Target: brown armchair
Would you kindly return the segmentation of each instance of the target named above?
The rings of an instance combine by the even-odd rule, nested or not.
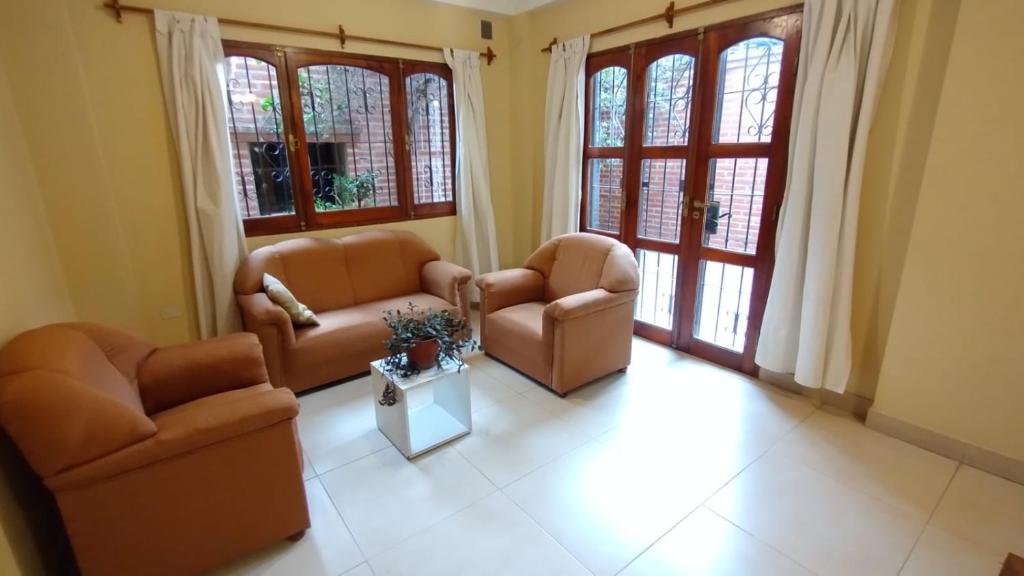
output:
[[[581,233],[560,236],[544,244],[528,258],[523,268],[513,269],[482,275],[475,281],[481,292],[480,315],[481,342],[486,353],[508,364],[562,395],[603,375],[626,368],[630,362],[634,304],[639,284],[638,266],[630,248],[614,240],[598,235]]]
[[[55,324],[20,334],[0,352],[0,423],[55,497],[82,574],[198,574],[290,536],[299,536],[309,525],[302,475],[302,459],[295,427],[298,405],[292,391],[270,386],[259,343],[252,334],[240,334],[160,349],[123,331],[92,324]]]

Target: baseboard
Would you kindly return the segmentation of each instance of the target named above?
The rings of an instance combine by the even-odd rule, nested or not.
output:
[[[842,411],[852,414],[862,420],[866,418],[872,403],[871,399],[848,393],[841,394],[825,389],[815,389],[804,387],[793,380],[792,375],[778,373],[763,368],[759,370],[758,379],[792,393],[806,397],[817,403],[833,407]]]
[[[891,416],[872,408],[867,413],[866,426],[888,435],[995,475],[1024,485],[1024,460],[1011,457],[958,439],[947,435]]]

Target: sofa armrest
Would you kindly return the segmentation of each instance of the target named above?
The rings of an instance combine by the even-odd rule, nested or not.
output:
[[[162,348],[153,352],[139,367],[138,382],[140,395],[147,415],[159,412],[210,395],[264,383],[269,381],[260,343],[255,334],[239,333],[214,338],[203,341]]]
[[[256,332],[262,327],[273,328],[279,331],[282,341],[286,343],[294,343],[294,328],[290,317],[284,309],[271,301],[269,297],[262,292],[251,294],[237,294],[236,298],[239,306],[246,330],[252,332]]]
[[[423,291],[443,299],[463,310],[464,317],[468,317],[468,302],[464,302],[465,298],[459,296],[465,292],[463,287],[467,285],[472,276],[470,271],[453,263],[438,260],[425,263],[421,270],[421,283]]]
[[[543,275],[534,270],[522,268],[516,268],[481,275],[476,279],[476,284],[481,293],[481,313],[486,314],[512,306],[529,302],[540,301],[544,300],[545,280]]]
[[[128,447],[44,480],[50,489],[56,491],[82,487],[113,476],[158,463],[171,462],[177,456],[194,451],[293,419],[298,415],[299,405],[291,390],[282,388],[274,389],[265,383],[260,386],[218,394],[179,406],[153,416],[153,421],[157,428],[156,435]]]
[[[550,303],[545,307],[544,314],[556,321],[563,321],[588,315],[634,300],[636,296],[636,291],[616,292],[610,292],[601,288],[591,290],[563,297]]]

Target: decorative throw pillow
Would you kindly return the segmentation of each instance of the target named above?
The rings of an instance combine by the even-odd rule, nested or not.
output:
[[[266,273],[263,276],[263,284],[265,292],[272,301],[283,308],[289,315],[293,323],[297,325],[319,325],[318,320],[313,312],[305,305],[298,301],[290,291],[276,277]]]

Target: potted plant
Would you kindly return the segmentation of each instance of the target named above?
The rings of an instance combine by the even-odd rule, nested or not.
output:
[[[384,359],[383,366],[386,371],[398,373],[403,378],[440,365],[446,361],[453,362],[460,370],[464,363],[462,356],[465,351],[473,351],[476,346],[476,341],[468,337],[469,327],[467,320],[453,316],[448,310],[436,311],[429,309],[424,310],[410,302],[406,310],[391,310],[385,311],[384,321],[393,334],[384,344],[389,355]]]

